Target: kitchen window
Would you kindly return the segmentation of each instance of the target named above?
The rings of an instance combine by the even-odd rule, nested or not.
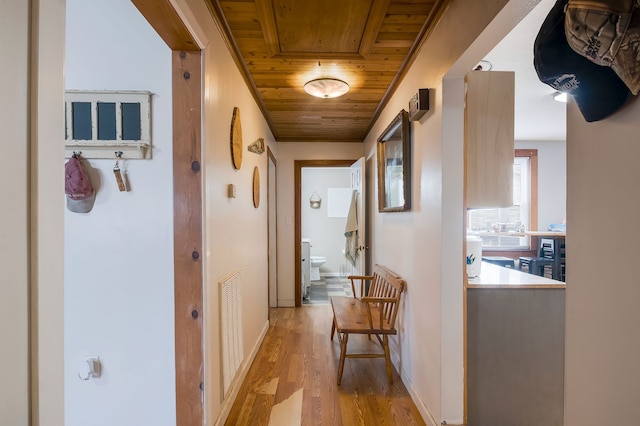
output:
[[[505,208],[483,209],[468,210],[468,224],[469,232],[478,235],[483,239],[483,250],[507,251],[516,250],[530,250],[530,237],[521,235],[521,231],[537,229],[537,150],[525,150],[515,149],[513,176],[513,206]]]

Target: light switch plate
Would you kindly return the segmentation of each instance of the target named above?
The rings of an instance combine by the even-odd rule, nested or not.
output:
[[[234,184],[229,184],[228,187],[228,198],[236,198],[236,188]]]

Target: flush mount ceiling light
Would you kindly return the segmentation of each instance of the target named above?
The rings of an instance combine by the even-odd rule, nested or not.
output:
[[[557,92],[553,94],[553,99],[556,101],[566,103],[567,101],[567,93],[565,92]]]
[[[349,85],[345,82],[341,80],[332,78],[320,78],[309,81],[304,86],[305,92],[313,96],[321,98],[335,98],[343,95],[349,91]]]

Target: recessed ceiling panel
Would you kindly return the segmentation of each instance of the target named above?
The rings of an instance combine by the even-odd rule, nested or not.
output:
[[[330,53],[358,53],[369,16],[373,0],[331,0],[317,1],[273,0],[274,15],[280,50],[282,54],[307,52]]]

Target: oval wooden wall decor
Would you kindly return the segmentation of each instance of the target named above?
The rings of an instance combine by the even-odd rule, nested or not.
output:
[[[255,208],[259,208],[260,198],[260,182],[259,171],[258,166],[254,167],[253,178],[253,203]]]
[[[242,133],[240,115],[240,111],[238,107],[234,107],[231,125],[230,140],[232,160],[235,169],[239,170],[241,168],[242,158],[242,149],[243,145],[242,138]]]

